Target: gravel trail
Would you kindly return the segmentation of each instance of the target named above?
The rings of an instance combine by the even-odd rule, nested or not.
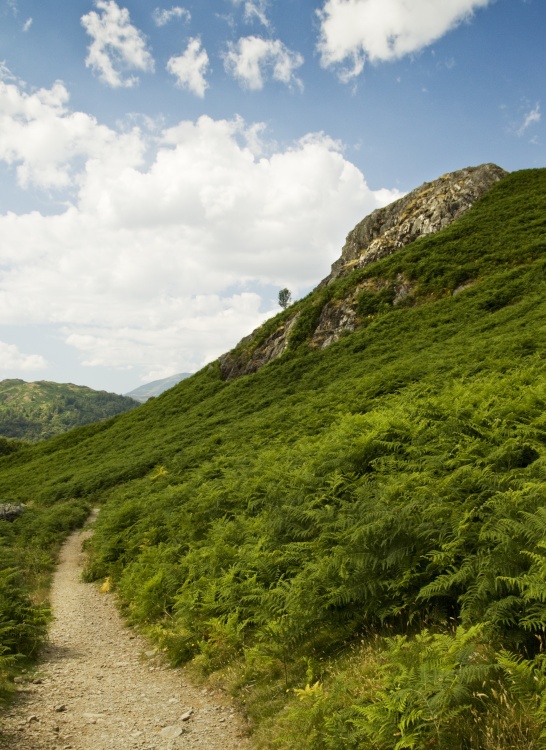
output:
[[[53,581],[51,597],[55,619],[50,630],[50,639],[33,679],[19,685],[19,698],[3,717],[0,744],[1,750],[242,750],[249,748],[241,721],[224,696],[192,685],[180,670],[173,670],[161,664],[148,643],[125,627],[109,595],[100,593],[95,586],[81,582],[82,542],[91,532],[75,532],[64,545]]]

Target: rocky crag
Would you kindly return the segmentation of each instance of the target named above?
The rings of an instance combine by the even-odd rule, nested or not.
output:
[[[346,275],[356,268],[360,268],[387,256],[422,236],[435,233],[444,228],[460,217],[497,182],[508,173],[494,164],[485,164],[477,167],[471,167],[447,174],[430,183],[426,183],[387,206],[373,212],[359,223],[348,235],[340,257],[332,266],[332,272],[321,284],[328,284],[339,276]]]
[[[508,173],[492,163],[471,167],[443,175],[435,181],[424,184],[387,206],[375,211],[363,219],[348,235],[340,257],[332,266],[331,273],[319,284],[318,288],[328,287],[334,281],[393,253],[421,237],[442,230],[469,210],[490,188]],[[281,321],[277,327],[264,338],[262,328],[258,328],[232,351],[220,357],[219,362],[223,378],[229,380],[258,370],[284,353],[289,346],[291,334],[298,322],[299,313],[296,308],[294,313]],[[366,280],[355,287],[343,300],[327,300],[317,316],[317,321],[309,339],[309,346],[323,348],[337,341],[344,332],[354,331],[358,325],[357,298],[367,286],[373,292],[381,291],[381,282]],[[411,283],[400,276],[389,290],[392,304],[398,305],[411,294]]]

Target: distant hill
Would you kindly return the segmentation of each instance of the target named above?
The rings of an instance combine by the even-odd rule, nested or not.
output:
[[[182,380],[190,377],[191,373],[179,373],[166,378],[150,382],[135,389],[125,395],[142,403],[148,400],[149,398],[157,396],[176,385]]]
[[[16,438],[34,442],[63,433],[76,426],[84,425],[114,416],[136,407],[137,403],[134,399],[104,391],[96,391],[88,387],[71,384],[61,384],[47,381],[29,382],[18,379],[7,379],[0,382],[0,435],[9,438]]]

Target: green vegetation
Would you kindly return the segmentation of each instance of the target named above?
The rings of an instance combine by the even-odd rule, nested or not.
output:
[[[66,432],[72,428],[114,416],[133,408],[137,405],[133,399],[103,391],[95,391],[88,387],[42,381],[28,383],[22,380],[12,379],[0,381],[0,435],[9,438],[17,438],[33,442]]]
[[[288,353],[255,374],[223,383],[214,364],[133,412],[0,457],[0,492],[14,500],[30,499],[45,514],[76,498],[103,504],[86,573],[88,581],[108,577],[130,622],[150,635],[175,663],[187,663],[229,686],[248,710],[259,746],[281,750],[426,750],[546,749],[546,507],[544,499],[546,472],[546,169],[510,174],[457,223],[302,299],[265,326],[268,332],[299,311]],[[306,343],[325,303],[357,292],[362,327],[321,352]],[[404,304],[396,306],[393,288],[401,277],[412,285]]]
[[[283,310],[287,308],[291,304],[292,300],[292,296],[290,291],[288,288],[284,288],[279,291],[278,298],[278,303]]]
[[[0,456],[8,455],[15,452],[21,448],[25,446],[25,442],[14,439],[7,439],[0,436]]]

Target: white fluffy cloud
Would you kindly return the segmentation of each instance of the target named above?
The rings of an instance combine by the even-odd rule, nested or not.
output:
[[[366,60],[377,62],[393,60],[419,50],[432,43],[472,15],[476,9],[487,6],[493,0],[393,0],[327,0],[318,12],[321,25],[319,47],[323,67],[346,66],[340,68],[340,78],[348,80],[361,73]]]
[[[264,85],[264,79],[270,75],[275,80],[290,85],[296,84],[299,88],[303,87],[301,81],[296,77],[295,72],[303,63],[304,59],[302,55],[289,49],[279,40],[265,39],[254,36],[250,36],[239,39],[237,44],[229,43],[227,52],[224,57],[224,65],[227,72],[237,79],[245,87],[251,90],[261,90]]]
[[[21,370],[28,371],[44,369],[47,367],[47,361],[40,355],[29,355],[21,353],[17,346],[0,341],[0,371]]]
[[[338,257],[347,231],[367,213],[397,197],[396,191],[370,191],[361,172],[345,158],[339,145],[322,134],[310,134],[284,150],[261,144],[262,125],[248,125],[241,119],[183,121],[153,137],[136,130],[128,134],[108,129],[87,115],[69,111],[66,90],[59,84],[35,94],[25,94],[17,84],[4,85],[4,98],[0,98],[0,118],[10,146],[0,153],[0,158],[23,170],[38,184],[56,184],[62,175],[74,185],[74,201],[57,215],[7,213],[0,216],[0,318],[5,325],[54,325],[69,346],[74,347],[88,366],[145,367],[144,379],[196,369],[231,347],[276,308],[276,290],[287,285],[296,295],[326,275],[332,261]],[[30,126],[57,134],[61,147],[37,149],[23,129]]]
[[[206,50],[201,48],[201,42],[199,38],[191,38],[186,49],[182,55],[178,56],[172,56],[167,63],[167,70],[176,77],[179,86],[188,90],[200,97],[203,98],[208,85],[205,77],[209,66],[209,59]]]
[[[8,71],[4,71],[4,78],[12,81],[0,80],[0,160],[16,166],[18,183],[22,188],[32,184],[42,188],[66,188],[81,181],[81,166],[77,162],[78,157],[128,163],[138,166],[142,157],[142,143],[137,130],[120,134],[97,122],[95,118],[82,112],[72,112],[67,107],[69,95],[64,85],[59,81],[50,89],[40,89],[30,93],[26,92],[21,84],[11,78]]]
[[[125,76],[126,71],[154,72],[154,60],[147,48],[144,36],[130,21],[129,11],[125,8],[120,8],[114,0],[95,0],[95,6],[101,13],[92,11],[81,18],[81,22],[92,41],[88,49],[86,65],[96,71],[102,81],[113,88],[132,87],[138,83],[138,77],[133,75]]]
[[[175,19],[181,19],[188,23],[191,19],[191,15],[189,11],[179,6],[175,6],[170,9],[164,9],[156,8],[153,13],[153,17],[155,24],[160,27],[164,26]]]

